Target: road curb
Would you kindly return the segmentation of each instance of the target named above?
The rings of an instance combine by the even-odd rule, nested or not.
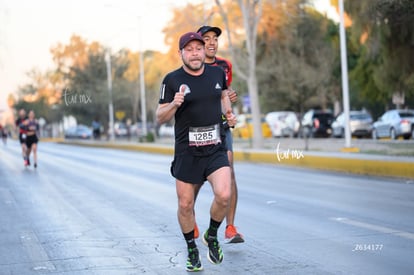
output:
[[[413,162],[400,160],[395,160],[385,159],[381,160],[377,159],[370,159],[359,157],[357,153],[342,153],[344,156],[316,155],[306,152],[289,152],[289,154],[281,152],[256,151],[248,150],[234,150],[234,160],[239,161],[243,161],[274,164],[278,165],[302,167],[323,170],[333,171],[375,176],[395,177],[400,178],[414,179],[414,167]],[[162,154],[173,155],[174,150],[172,145],[149,144],[129,144],[101,142],[58,141],[58,143],[73,145],[92,147],[117,149]]]
[[[281,158],[277,158],[277,153],[265,152],[257,152],[235,151],[234,154],[234,159],[238,161],[247,161],[267,163],[271,163],[279,165],[294,166],[316,169],[333,171],[376,176],[396,177],[401,178],[414,179],[414,165],[412,162],[391,160],[379,160],[360,158],[356,155],[343,157],[325,156],[320,156],[308,154],[299,155]]]

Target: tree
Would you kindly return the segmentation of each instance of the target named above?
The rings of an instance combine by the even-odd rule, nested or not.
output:
[[[61,74],[64,80],[63,97],[63,101],[61,107],[65,114],[71,114],[75,116],[80,123],[90,124],[93,118],[98,117],[104,125],[108,125],[109,118],[108,111],[108,107],[109,97],[107,85],[107,69],[105,57],[106,50],[99,42],[93,42],[89,43],[84,39],[75,35],[70,40],[68,45],[59,44],[51,50],[57,66],[57,73]],[[136,122],[137,105],[135,101],[130,99],[136,97],[137,77],[133,75],[140,70],[136,69],[137,64],[134,61],[134,55],[128,49],[123,49],[118,52],[111,55],[111,61],[113,85],[112,99],[115,112],[122,111],[126,117],[133,117]]]
[[[259,36],[258,43],[258,72],[263,110],[267,112],[277,110],[291,110],[302,113],[311,107],[328,108],[333,101],[337,100],[332,83],[332,74],[335,58],[338,54],[333,49],[329,32],[333,22],[324,17],[311,8],[304,5],[305,1],[298,0],[280,3],[271,9],[264,9],[265,17],[275,16],[274,20],[268,20],[264,30]],[[267,12],[272,14],[266,16]]]
[[[345,1],[345,7],[353,21],[352,29],[353,39],[361,44],[361,56],[355,69],[350,75],[351,80],[360,91],[362,96],[373,102],[377,101],[387,108],[391,105],[391,98],[395,92],[403,93],[407,99],[414,103],[413,97],[414,93],[414,46],[412,42],[414,38],[414,3],[410,0],[368,0],[366,1]]]
[[[244,56],[241,58],[247,61],[247,66],[242,69],[242,65],[238,63],[239,58],[235,58],[236,55],[233,46],[231,36],[229,32],[231,29],[229,20],[227,15],[230,12],[226,11],[220,0],[215,0],[227,30],[230,51],[233,57],[233,65],[239,77],[246,81],[249,95],[252,115],[253,131],[253,140],[252,144],[253,148],[260,148],[264,145],[261,128],[261,115],[258,92],[258,85],[256,71],[256,60],[257,34],[259,22],[262,14],[262,1],[258,0],[238,0],[237,2],[242,14],[242,20],[245,37],[245,44],[240,53]],[[236,29],[235,26],[232,30]]]
[[[33,69],[27,73],[30,82],[20,87],[17,92],[18,96],[18,99],[14,106],[17,109],[34,110],[37,117],[43,117],[46,121],[51,122],[57,121],[59,118],[59,114],[51,111],[50,107],[57,104],[61,101],[61,93],[56,88],[53,81],[56,76],[53,71],[49,71],[45,73],[38,71],[40,70]]]

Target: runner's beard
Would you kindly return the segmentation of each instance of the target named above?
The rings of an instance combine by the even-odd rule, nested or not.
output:
[[[197,67],[197,65],[191,65],[191,61],[189,62],[183,60],[184,65],[190,70],[196,72],[203,68],[204,62],[200,60],[199,59],[200,63]]]

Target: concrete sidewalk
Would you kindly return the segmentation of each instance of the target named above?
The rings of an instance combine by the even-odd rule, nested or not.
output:
[[[279,165],[294,166],[325,170],[367,175],[376,176],[396,177],[410,179],[414,179],[414,156],[395,156],[374,154],[342,152],[338,149],[334,150],[330,140],[330,148],[326,148],[328,146],[325,140],[325,151],[316,151],[306,150],[299,144],[294,144],[290,139],[279,140],[273,139],[265,145],[265,149],[259,150],[254,150],[246,147],[246,143],[235,141],[234,146],[234,157],[235,161],[248,161],[262,163],[268,163]],[[132,141],[117,141],[113,142],[105,141],[81,141],[63,140],[58,142],[65,144],[72,144],[81,146],[85,146],[139,151],[152,153],[173,155],[173,139],[164,139],[153,143],[140,143]]]

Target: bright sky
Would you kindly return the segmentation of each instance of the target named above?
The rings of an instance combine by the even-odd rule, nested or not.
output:
[[[5,109],[8,94],[16,92],[19,85],[25,84],[27,72],[34,68],[43,71],[54,68],[49,49],[58,43],[67,44],[72,34],[77,34],[89,41],[95,40],[111,47],[114,51],[125,47],[135,51],[139,49],[140,40],[139,35],[141,28],[142,32],[142,49],[165,50],[163,29],[172,16],[171,9],[175,7],[184,6],[188,3],[203,2],[210,5],[214,0],[200,0],[196,1],[186,0],[73,0],[69,1],[57,0],[0,0],[0,110]],[[329,6],[329,0],[314,0],[318,8],[325,11]]]

